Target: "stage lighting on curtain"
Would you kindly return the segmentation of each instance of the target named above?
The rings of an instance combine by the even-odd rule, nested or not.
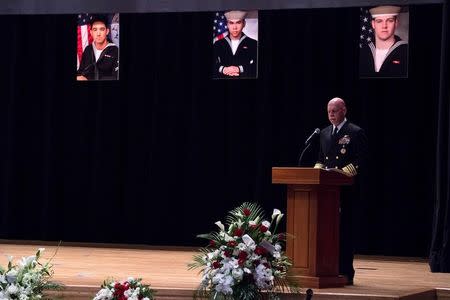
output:
[[[408,47],[409,25],[409,14],[407,6],[400,6],[390,5],[388,6],[380,6],[360,9],[360,30],[359,45],[360,49],[359,68],[361,78],[402,78],[408,76]]]
[[[213,42],[214,54],[212,66],[213,78],[229,79],[252,78],[257,78],[258,66],[258,11],[253,11],[231,10],[232,11],[217,12],[215,13],[212,26],[213,30]]]
[[[119,14],[91,14],[85,13],[78,15],[77,26],[77,74],[76,78],[78,81],[95,80],[119,80]]]

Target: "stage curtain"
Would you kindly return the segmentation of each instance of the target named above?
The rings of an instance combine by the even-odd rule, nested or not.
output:
[[[359,8],[307,9],[260,11],[259,57],[259,77],[255,80],[211,80],[212,36],[212,12],[120,14],[120,82],[75,82],[77,15],[10,15],[0,17],[3,41],[0,54],[0,238],[165,245],[204,245],[195,235],[215,229],[214,221],[222,220],[228,210],[245,201],[259,201],[270,215],[273,208],[285,209],[285,189],[271,184],[271,166],[295,166],[302,145],[314,129],[328,126],[326,104],[332,97],[340,96],[348,102],[348,119],[366,129],[370,148],[368,168],[361,181],[361,200],[358,204],[357,253],[428,257],[430,247],[435,179],[436,144],[442,5],[411,5],[409,77],[401,79],[360,79],[358,75],[359,33]],[[305,158],[304,163],[313,166],[316,154],[313,150]]]
[[[436,167],[436,196],[434,209],[432,239],[430,254],[430,267],[432,272],[450,272],[450,172],[450,87],[450,78],[449,74],[450,64],[450,29],[449,25],[450,11],[449,1],[447,0],[444,5],[443,14],[443,22],[441,60],[441,67],[438,124]]]

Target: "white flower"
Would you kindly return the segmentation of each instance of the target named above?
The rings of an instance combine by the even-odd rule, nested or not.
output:
[[[283,216],[285,215],[283,214],[279,214],[277,217],[276,224],[278,224]]]
[[[262,226],[267,227],[265,228],[270,228],[270,222],[269,222],[265,220],[265,221],[262,222]]]
[[[16,285],[12,284],[9,286],[8,286],[7,290],[6,290],[8,294],[13,295],[14,295],[19,292],[19,288]]]
[[[226,295],[232,294],[233,293],[232,286],[234,285],[234,281],[232,276],[223,274],[222,273],[218,273],[213,277],[212,281],[215,286],[215,290]]]
[[[262,257],[261,256],[254,253],[253,252],[249,258],[249,260],[254,261],[258,260]]]
[[[234,239],[234,238],[228,235],[229,234],[224,234],[224,240],[227,242],[235,240]]]
[[[220,222],[222,221],[218,221],[214,223],[222,230],[220,231],[222,231],[226,230],[225,229],[224,225]]]
[[[239,243],[237,247],[238,249],[242,251],[246,250],[247,246],[243,243]]]
[[[5,276],[6,275],[0,275],[0,283],[2,283],[6,284],[7,282]]]
[[[244,273],[242,269],[241,268],[237,268],[232,270],[232,274],[233,278],[234,278],[239,281],[241,281],[243,277],[243,273]]]
[[[21,261],[19,262],[19,266],[24,267],[31,266],[36,260],[36,256],[30,256],[28,257],[22,257]]]
[[[14,283],[16,281],[18,272],[16,271],[18,270],[12,269],[6,273],[5,276],[7,282],[10,283]]]
[[[272,233],[268,230],[264,233],[265,235],[266,236],[271,236]]]
[[[273,286],[273,280],[274,278],[272,274],[272,270],[270,268],[266,268],[263,264],[259,264],[256,268],[255,270],[254,277],[256,285],[261,289],[271,289]]]
[[[236,223],[237,227],[237,228],[241,228],[244,223],[240,218]]]
[[[236,214],[235,212],[235,216],[240,217],[238,218],[243,218],[244,216],[239,210]]]
[[[256,221],[249,221],[249,225],[252,226],[256,226],[257,225]]]
[[[281,251],[282,247],[280,244],[276,243],[275,246],[274,245],[276,251]]]
[[[274,258],[279,259],[281,256],[280,252],[276,251],[275,250],[272,254]]]
[[[30,298],[25,294],[21,293],[19,297],[19,300],[27,300]]]
[[[112,290],[105,288],[103,288],[98,292],[94,298],[94,300],[103,300],[112,299],[113,294],[114,290],[113,288]]]
[[[277,209],[274,209],[272,215],[272,220],[277,216],[281,214],[281,211]]]

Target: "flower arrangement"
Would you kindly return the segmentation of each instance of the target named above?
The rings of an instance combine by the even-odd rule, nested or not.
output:
[[[40,247],[34,256],[24,257],[16,264],[13,264],[13,257],[9,257],[8,265],[6,269],[0,266],[0,299],[3,300],[15,299],[26,300],[42,299],[44,290],[52,289],[56,289],[60,287],[60,285],[49,281],[53,274],[52,266],[50,263],[51,259],[44,264],[39,262],[42,253],[45,249]]]
[[[198,237],[208,239],[210,244],[200,250],[200,254],[194,255],[194,262],[189,265],[189,269],[201,268],[202,279],[199,287],[194,297],[208,297],[212,299],[235,299],[244,300],[259,299],[266,295],[270,298],[276,298],[278,293],[285,290],[293,291],[295,287],[290,286],[287,281],[287,269],[292,265],[290,259],[284,254],[283,249],[286,239],[286,233],[276,233],[278,225],[284,214],[275,208],[270,221],[264,219],[264,213],[261,207],[254,203],[243,203],[242,205],[232,210],[227,215],[227,227],[219,221],[214,223],[219,227],[219,231],[198,235]]]
[[[150,300],[154,299],[154,295],[155,291],[150,288],[150,285],[146,285],[141,282],[143,280],[140,278],[136,279],[129,277],[126,281],[118,282],[114,281],[111,279],[106,279],[102,285],[100,290],[93,299],[96,300]]]

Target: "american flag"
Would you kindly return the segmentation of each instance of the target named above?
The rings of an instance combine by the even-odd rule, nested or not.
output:
[[[86,46],[88,46],[91,42],[92,44],[92,38],[89,32],[90,28],[90,21],[92,20],[93,16],[93,15],[85,13],[86,14],[79,14],[78,16],[77,27],[77,68],[78,70],[79,66],[81,60],[82,54]]]
[[[372,17],[368,9],[366,8],[360,8],[360,39],[359,46],[361,49],[363,45],[366,44],[370,43],[374,39],[374,35],[371,23],[372,19]]]
[[[227,21],[223,12],[216,12],[214,17],[213,24],[213,43],[214,43],[219,40],[222,39],[228,35]]]

